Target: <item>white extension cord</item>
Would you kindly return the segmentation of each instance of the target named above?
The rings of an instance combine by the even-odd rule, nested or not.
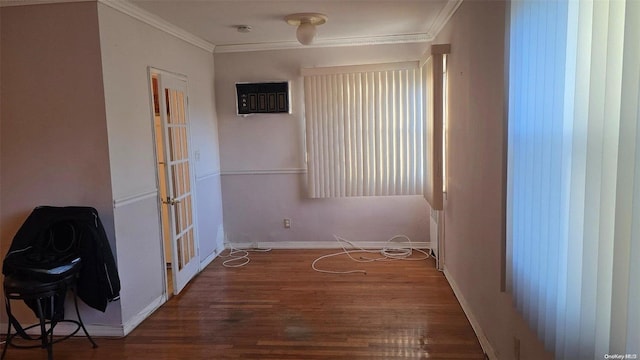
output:
[[[317,268],[316,264],[320,261],[327,258],[343,255],[347,255],[351,260],[364,263],[378,261],[408,260],[413,261],[425,260],[429,258],[429,254],[421,249],[414,249],[410,238],[404,235],[396,235],[387,241],[387,246],[380,249],[365,249],[357,246],[350,241],[334,234],[333,236],[342,248],[343,251],[321,256],[313,261],[312,266],[313,270],[323,273],[338,274],[342,274],[361,273],[366,274],[366,270],[349,270],[343,271],[329,270],[325,270]],[[378,254],[381,256],[375,257],[360,256],[359,258],[355,258],[352,254],[359,254]],[[424,254],[424,257],[410,258],[414,250]],[[345,244],[349,245],[354,249],[347,249]]]
[[[223,266],[231,268],[235,268],[240,267],[247,265],[250,261],[249,254],[251,252],[268,252],[272,249],[239,249],[231,245],[229,249],[229,253],[226,255],[218,255],[222,258],[229,258],[223,262]]]

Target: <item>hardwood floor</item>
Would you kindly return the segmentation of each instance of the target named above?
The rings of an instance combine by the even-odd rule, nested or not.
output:
[[[122,339],[97,338],[99,348],[93,349],[85,338],[74,338],[54,345],[54,359],[369,359],[398,359],[415,358],[444,359],[484,359],[483,353],[472,329],[443,275],[434,269],[433,260],[380,262],[365,264],[354,263],[343,257],[326,259],[317,265],[322,268],[343,269],[367,269],[367,274],[334,275],[315,272],[310,267],[315,258],[328,252],[324,250],[280,250],[267,253],[251,253],[251,262],[243,268],[226,268],[222,266],[222,259],[218,258],[193,280],[181,294],[172,298],[130,334]],[[46,359],[46,351],[42,349],[21,349],[9,348],[5,359]]]

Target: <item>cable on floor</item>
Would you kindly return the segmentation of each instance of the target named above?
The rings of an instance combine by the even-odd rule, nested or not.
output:
[[[377,261],[385,261],[404,260],[415,261],[426,260],[431,256],[425,251],[420,249],[414,248],[409,237],[404,235],[396,235],[387,241],[385,247],[378,249],[365,249],[358,246],[348,240],[333,234],[335,240],[340,244],[342,251],[321,256],[314,260],[312,264],[312,269],[318,272],[334,274],[344,274],[359,273],[366,274],[366,270],[361,269],[340,271],[319,269],[316,264],[321,260],[342,255],[346,255],[352,260],[356,262],[365,263]],[[414,250],[424,255],[420,257],[411,257]],[[378,256],[369,255],[365,256],[364,254],[377,254]],[[352,256],[355,254],[363,254],[357,257]],[[349,245],[352,249],[348,249],[346,245]]]
[[[228,259],[223,261],[223,266],[230,268],[236,268],[241,267],[246,265],[250,262],[249,253],[252,252],[268,252],[272,250],[270,248],[266,249],[253,248],[251,249],[240,249],[236,248],[231,244],[229,248],[229,253],[226,255],[220,254],[219,257]]]

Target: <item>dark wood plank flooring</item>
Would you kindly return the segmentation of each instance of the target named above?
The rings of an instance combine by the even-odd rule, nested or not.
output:
[[[365,264],[354,263],[343,257],[327,259],[318,264],[322,268],[347,269],[367,269],[367,274],[334,275],[315,272],[310,267],[315,258],[329,252],[324,250],[280,250],[267,253],[251,253],[251,262],[243,268],[226,268],[222,266],[222,259],[218,258],[193,280],[181,294],[172,298],[124,339],[96,338],[100,348],[93,349],[85,338],[74,338],[54,345],[54,359],[286,359],[483,359],[483,353],[472,329],[444,276],[434,269],[433,260],[380,262]],[[21,349],[9,348],[5,359],[46,359],[46,351],[42,349]]]

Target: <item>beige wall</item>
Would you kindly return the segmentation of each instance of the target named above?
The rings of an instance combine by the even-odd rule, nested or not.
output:
[[[110,7],[103,3],[98,3],[107,128],[109,136],[109,152],[113,186],[116,236],[118,240],[120,270],[123,275],[122,314],[125,330],[129,329],[160,299],[164,291],[164,271],[163,250],[158,209],[157,184],[153,135],[154,123],[151,103],[148,67],[185,75],[188,80],[188,109],[191,128],[189,143],[193,174],[196,179],[194,199],[198,217],[196,225],[200,243],[200,261],[208,259],[222,243],[222,213],[220,192],[217,123],[214,102],[214,66],[212,53],[195,46]]]
[[[1,8],[1,81],[0,141],[0,253],[4,256],[16,231],[34,207],[41,205],[65,206],[70,205],[92,206],[98,209],[112,245],[115,250],[111,183],[100,57],[97,10],[95,3],[78,3],[8,7]],[[88,312],[85,321],[97,321],[104,324],[120,324],[120,311],[119,302],[109,305],[106,315],[93,311]]]
[[[550,358],[534,335],[527,328],[513,306],[509,294],[500,291],[501,281],[505,201],[504,195],[505,179],[503,175],[506,155],[505,128],[505,35],[506,3],[501,1],[465,1],[433,43],[451,43],[448,73],[449,83],[448,192],[445,204],[445,271],[450,282],[458,289],[461,302],[465,303],[499,359],[515,359],[514,338],[520,339],[521,359],[543,359]]]
[[[309,199],[306,194],[306,175],[294,172],[305,168],[303,89],[303,80],[300,74],[300,68],[379,63],[413,60],[417,60],[425,50],[426,44],[414,44],[319,48],[215,54],[216,94],[220,132],[223,202],[227,240],[234,243],[268,243],[273,247],[338,246],[332,234],[340,235],[354,241],[385,241],[400,232],[419,242],[429,242],[428,205],[422,196],[385,197],[359,197],[335,199]],[[269,81],[274,80],[291,81],[292,114],[260,114],[244,118],[236,116],[235,83]],[[292,218],[292,228],[288,230],[283,227],[283,218]]]
[[[148,65],[184,74],[189,78],[189,112],[192,125],[191,156],[197,151],[200,156],[194,160],[195,189],[200,241],[200,261],[208,261],[221,246],[223,237],[217,130],[213,86],[213,55],[101,3],[82,2],[78,3],[1,7],[1,82],[0,155],[0,250],[4,254],[13,236],[33,207],[40,205],[85,205],[97,207],[114,249],[122,283],[121,300],[108,306],[106,315],[83,307],[83,318],[93,335],[117,335],[131,330],[159,304],[163,294],[164,268],[158,213],[153,134],[148,74]]]

